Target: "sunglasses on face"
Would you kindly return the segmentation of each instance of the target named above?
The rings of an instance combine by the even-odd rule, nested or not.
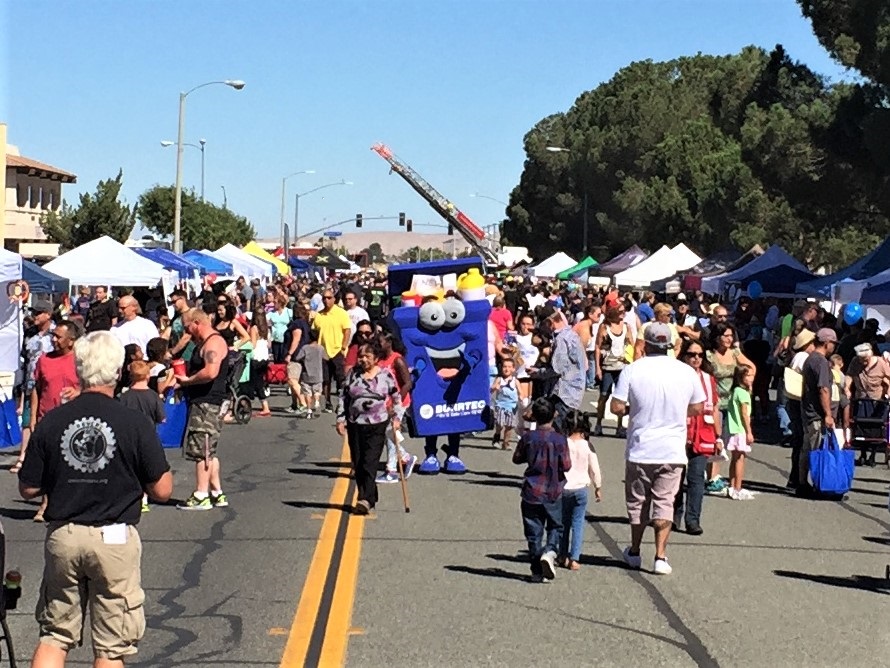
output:
[[[700,352],[687,352],[686,355],[687,357],[698,358],[702,358],[704,357],[704,353]]]
[[[323,299],[326,300],[332,300],[335,298],[332,296],[324,296]]]
[[[369,330],[359,330],[358,333],[365,336],[369,336],[372,335],[373,332]]]

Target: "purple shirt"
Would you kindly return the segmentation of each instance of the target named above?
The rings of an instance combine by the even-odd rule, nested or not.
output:
[[[526,433],[520,438],[513,456],[513,463],[518,464],[527,464],[521,494],[522,500],[528,503],[537,504],[554,501],[559,498],[565,485],[565,472],[571,468],[571,459],[566,437],[549,427],[543,427]]]

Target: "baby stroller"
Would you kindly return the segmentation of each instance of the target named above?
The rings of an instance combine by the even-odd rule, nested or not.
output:
[[[232,408],[232,416],[237,424],[246,424],[250,422],[253,411],[251,399],[245,394],[241,392],[241,379],[248,367],[247,358],[247,353],[242,351],[230,351],[228,357],[227,393],[229,402]]]
[[[875,466],[876,455],[879,450],[885,452],[885,465],[890,466],[890,447],[888,447],[888,418],[890,418],[890,402],[882,400],[862,399],[853,399],[851,403],[851,445],[860,451],[859,465]]]

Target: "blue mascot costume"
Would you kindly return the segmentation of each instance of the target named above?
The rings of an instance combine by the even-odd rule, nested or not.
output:
[[[465,473],[467,469],[459,454],[461,433],[489,429],[490,415],[489,400],[488,319],[491,307],[484,294],[484,280],[475,266],[460,277],[456,295],[426,297],[422,304],[401,306],[391,312],[392,320],[406,349],[406,361],[414,377],[409,423],[411,435],[425,437],[425,458],[419,469],[420,473],[435,474],[442,470],[447,473],[458,474]],[[411,266],[412,273],[425,274],[452,272],[467,265],[438,262]],[[438,457],[438,436],[447,436],[446,459],[441,466]],[[394,268],[390,268],[391,281]]]

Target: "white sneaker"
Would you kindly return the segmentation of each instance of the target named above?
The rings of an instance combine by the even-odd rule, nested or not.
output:
[[[672,573],[672,568],[666,559],[657,558],[654,560],[653,573],[661,575],[668,575]]]
[[[641,568],[642,560],[641,555],[630,555],[630,547],[626,547],[623,552],[623,556],[624,560],[631,569],[638,570]]]
[[[555,564],[556,553],[551,550],[544,553],[540,558],[543,574],[545,578],[551,580],[555,578],[556,571]]]
[[[744,501],[753,500],[755,497],[754,493],[749,490],[743,488],[738,490],[731,489],[731,497],[733,500]]]

